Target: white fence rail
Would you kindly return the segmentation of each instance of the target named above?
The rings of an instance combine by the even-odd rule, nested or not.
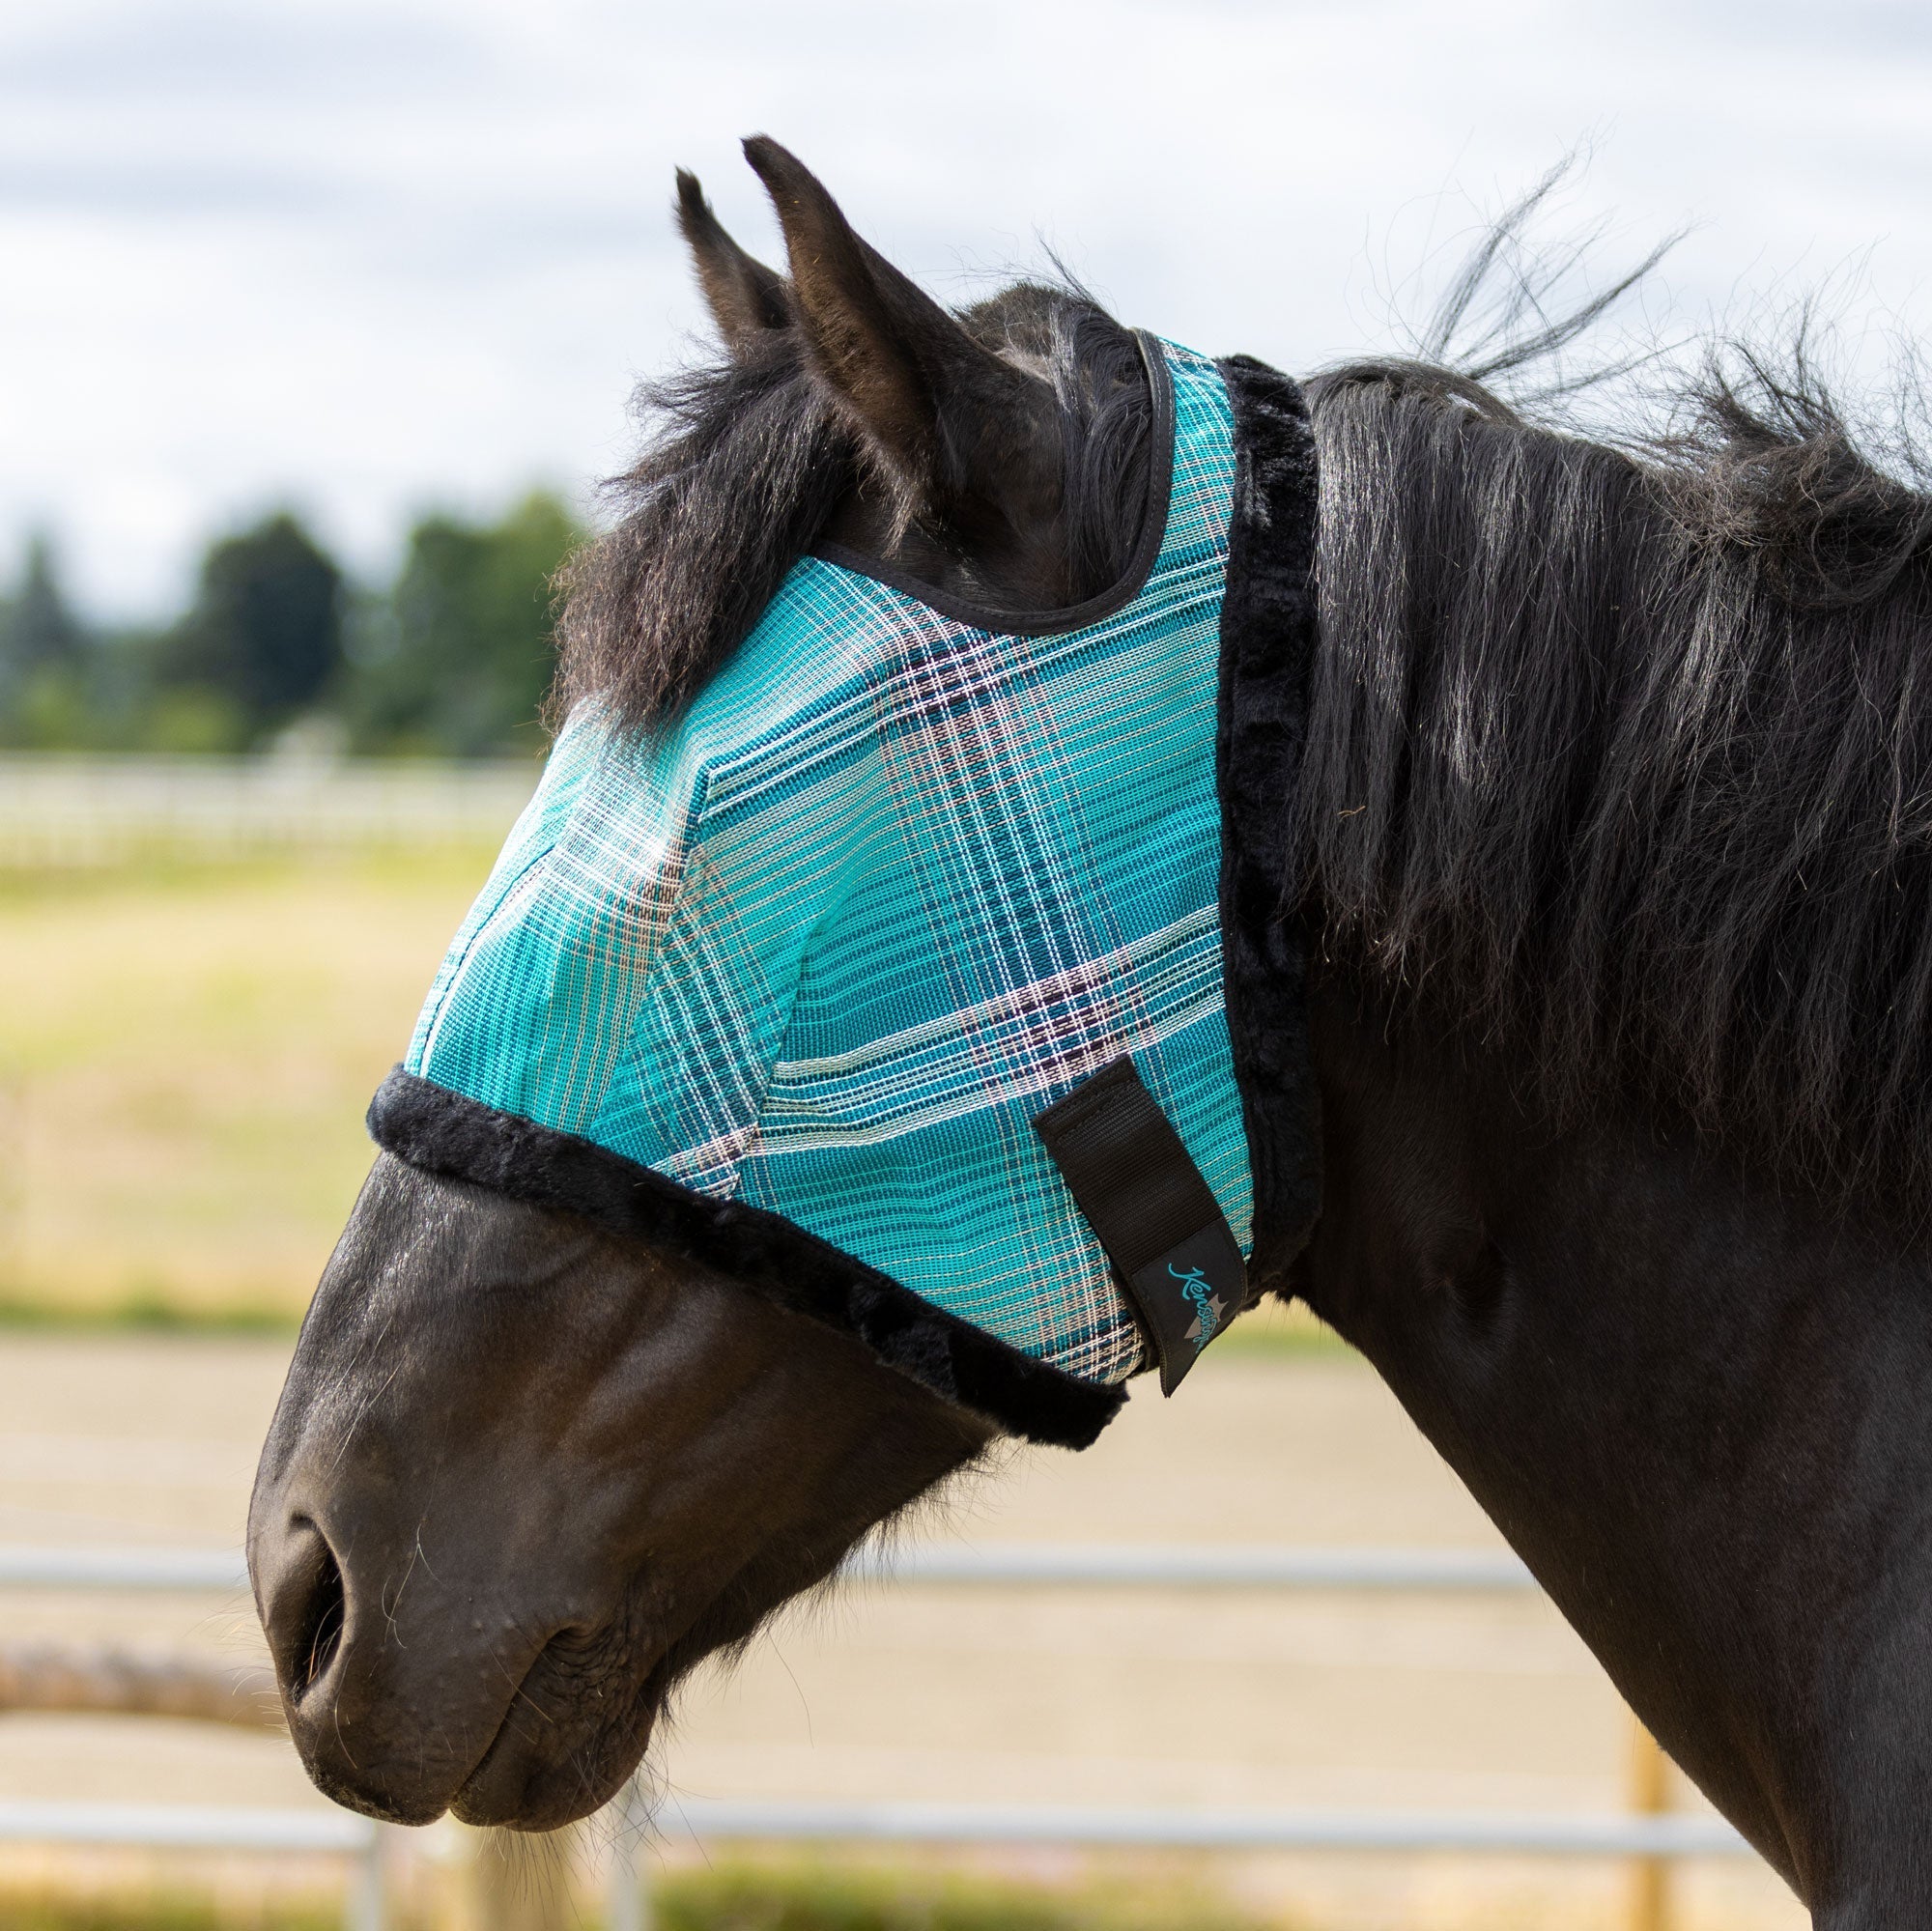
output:
[[[1743,1839],[1721,1819],[1692,1815],[1559,1814],[1520,1811],[1365,1812],[1316,1807],[1193,1812],[1170,1807],[1021,1805],[797,1801],[682,1800],[651,1820],[655,1832],[703,1842],[726,1839],[1037,1844],[1190,1849],[1264,1849],[1491,1853],[1608,1858],[1724,1856],[1749,1852]]]
[[[0,1546],[0,1588],[10,1587],[81,1591],[210,1592],[246,1591],[250,1586],[245,1560],[239,1552],[212,1549],[101,1546],[66,1547]]]
[[[386,1874],[387,1828],[345,1811],[143,1803],[0,1801],[0,1841],[84,1847],[341,1856],[353,1860],[344,1908],[344,1931],[386,1931],[388,1919]]]
[[[1723,1820],[1702,1815],[1366,1811],[1314,1808],[1219,1810],[781,1800],[680,1800],[646,1817],[635,1787],[613,1806],[611,1931],[640,1931],[648,1919],[645,1871],[638,1857],[645,1839],[856,1841],[1520,1855],[1657,1860],[1755,1855]],[[1007,1544],[867,1551],[847,1568],[856,1579],[932,1586],[1446,1593],[1536,1591],[1533,1576],[1509,1554],[1449,1549]],[[347,1907],[350,1931],[381,1931],[386,1831],[346,1814],[202,1809],[171,1805],[0,1804],[0,1839],[334,1851],[358,1860]],[[0,1588],[233,1592],[248,1586],[243,1560],[232,1551],[153,1548],[0,1547]]]
[[[0,868],[92,868],[144,858],[226,859],[289,852],[499,843],[533,790],[539,770],[534,760],[473,762],[321,758],[310,756],[208,757],[11,753],[0,755]]]
[[[349,1812],[307,1809],[238,1808],[179,1804],[0,1801],[0,1840],[108,1846],[364,1855],[378,1834],[377,1826]]]
[[[1511,1554],[1463,1549],[1093,1545],[985,1544],[861,1551],[842,1572],[848,1579],[908,1584],[1010,1587],[1140,1588],[1533,1593],[1539,1588],[1527,1569]],[[247,1589],[248,1579],[243,1556],[230,1551],[122,1547],[0,1547],[0,1586],[143,1591]]]
[[[864,1554],[847,1569],[847,1575],[895,1582],[953,1585],[1286,1590],[1538,1592],[1538,1586],[1524,1564],[1507,1553],[1462,1549],[1165,1546],[990,1544],[972,1548],[938,1545]]]

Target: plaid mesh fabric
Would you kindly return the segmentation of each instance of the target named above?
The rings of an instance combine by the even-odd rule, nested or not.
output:
[[[907,593],[817,556],[797,563],[753,633],[671,729],[647,743],[613,731],[593,706],[581,708],[556,741],[543,781],[435,979],[406,1063],[412,1072],[492,1106],[585,1138],[695,1189],[772,1209],[1019,1349],[1087,1380],[1118,1381],[1142,1365],[1143,1341],[1101,1251],[1030,1121],[1108,1060],[1129,1052],[1247,1250],[1252,1186],[1224,1014],[1217,897],[1221,843],[1213,761],[1219,625],[1234,464],[1231,407],[1211,362],[1165,346],[1174,402],[1173,473],[1165,536],[1142,589],[1112,615],[1055,637],[995,635],[940,613]]]

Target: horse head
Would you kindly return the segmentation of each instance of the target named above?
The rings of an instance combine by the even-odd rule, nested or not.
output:
[[[983,1453],[999,1427],[972,1406],[943,1399],[851,1338],[693,1259],[611,1235],[580,1216],[412,1166],[382,1154],[315,1295],[262,1462],[250,1516],[250,1563],[295,1740],[317,1784],[344,1803],[397,1821],[425,1822],[451,1806],[466,1820],[552,1828],[603,1803],[637,1764],[672,1684],[705,1655],[744,1640],[775,1606],[830,1576],[861,1536]],[[690,437],[626,484],[637,503],[576,586],[574,677],[650,722],[713,671],[809,541],[838,541],[952,593],[1013,611],[1077,605],[1121,574],[1138,529],[1146,485],[1147,377],[1132,338],[1073,295],[1026,287],[955,319],[860,241],[821,185],[779,146],[746,144],[778,207],[792,269],[783,278],[726,236],[690,175],[680,176],[678,215],[725,348]],[[667,519],[665,480],[682,468],[693,487]]]

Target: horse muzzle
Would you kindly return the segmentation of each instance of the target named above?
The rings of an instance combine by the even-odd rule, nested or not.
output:
[[[311,1517],[292,1513],[276,1527],[258,1526],[249,1549],[258,1600],[293,1740],[313,1781],[336,1803],[389,1822],[420,1826],[450,1810],[467,1823],[548,1831],[590,1812],[613,1796],[644,1751],[663,1691],[663,1639],[652,1636],[645,1590],[603,1612],[568,1590],[546,1591],[550,1601],[510,1605],[497,1586],[435,1572],[423,1550],[377,1552],[370,1540],[332,1536]]]

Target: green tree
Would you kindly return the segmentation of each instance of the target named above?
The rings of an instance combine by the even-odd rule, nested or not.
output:
[[[476,525],[444,515],[426,516],[412,530],[402,570],[388,596],[364,609],[355,629],[342,706],[360,749],[462,755],[534,750],[541,741],[537,716],[554,664],[552,579],[581,535],[564,505],[549,495],[536,492],[494,525]]]
[[[71,611],[59,582],[52,545],[44,535],[36,535],[29,541],[20,581],[14,597],[0,608],[0,743],[38,747],[62,746],[85,731],[89,639],[85,628]]]
[[[280,512],[248,530],[213,543],[203,559],[195,603],[158,654],[156,706],[181,721],[197,742],[170,748],[216,749],[224,739],[249,743],[317,704],[339,672],[342,660],[344,584],[340,569],[292,515]],[[162,739],[180,734],[163,728]]]
[[[52,544],[43,534],[29,540],[20,585],[6,611],[4,627],[0,627],[0,661],[10,675],[24,676],[50,666],[72,667],[83,652],[86,632],[69,606],[57,578]]]

